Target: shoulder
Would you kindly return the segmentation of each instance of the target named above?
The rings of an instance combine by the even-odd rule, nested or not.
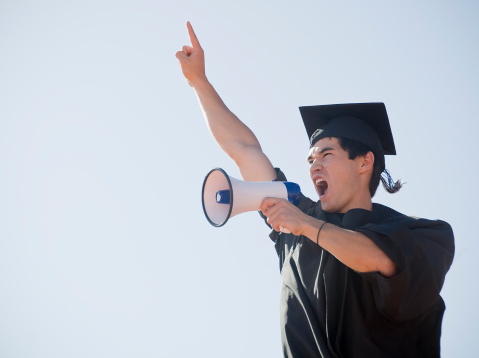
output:
[[[384,205],[375,203],[373,206],[373,223],[377,224],[390,223],[398,223],[404,225],[408,227],[412,227],[428,225],[438,225],[448,227],[450,228],[450,226],[447,222],[440,220],[434,220],[412,216],[406,215],[391,208]]]
[[[442,220],[433,220],[406,215],[386,206],[379,204],[374,204],[373,209],[373,221],[369,224],[375,227],[379,233],[380,232],[407,231],[421,235],[439,237],[451,242],[454,240],[452,227],[446,222]]]

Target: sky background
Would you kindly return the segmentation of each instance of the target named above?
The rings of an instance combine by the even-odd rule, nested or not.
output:
[[[213,228],[204,217],[200,199],[203,180],[210,168],[221,167],[233,177],[240,177],[237,169],[215,143],[206,127],[194,93],[183,78],[174,54],[188,41],[185,21],[191,21],[206,53],[207,75],[228,106],[254,131],[274,165],[278,166],[312,198],[317,197],[308,175],[308,143],[298,106],[350,102],[385,102],[399,155],[385,159],[392,176],[408,182],[400,192],[392,196],[379,189],[374,200],[407,214],[450,222],[455,232],[456,256],[441,293],[447,306],[443,323],[442,357],[470,357],[477,353],[479,315],[477,275],[477,187],[479,92],[479,4],[474,1],[251,1],[171,1],[117,0],[47,1],[0,0],[0,358],[130,357],[280,357],[279,297],[280,281],[278,260],[267,228],[255,212],[235,216],[222,228]]]

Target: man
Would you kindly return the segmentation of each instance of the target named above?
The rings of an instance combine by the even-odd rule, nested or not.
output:
[[[442,318],[445,306],[439,294],[454,255],[454,239],[450,226],[444,222],[408,217],[382,205],[372,203],[372,198],[381,179],[387,191],[394,192],[400,189],[400,182],[394,183],[385,169],[384,154],[396,154],[384,105],[379,103],[358,104],[302,107],[300,111],[310,139],[311,148],[309,153],[310,175],[320,199],[315,202],[303,196],[297,207],[282,199],[268,198],[263,201],[261,211],[274,231],[270,234],[279,256],[282,276],[281,300],[280,304],[283,352],[286,357],[438,357]],[[186,80],[195,90],[211,133],[220,146],[236,163],[244,180],[253,181],[286,180],[284,174],[272,165],[255,136],[224,104],[205,75],[204,53],[191,25],[186,23],[192,46],[185,46],[176,54]]]

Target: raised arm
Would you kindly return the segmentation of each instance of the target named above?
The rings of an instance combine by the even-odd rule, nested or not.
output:
[[[194,88],[209,129],[216,141],[223,150],[237,165],[244,180],[253,181],[269,181],[276,178],[276,174],[272,164],[264,153],[254,133],[229,110],[206,77],[205,68],[204,52],[189,21],[187,25],[191,46],[183,46],[182,50],[176,53],[181,69],[190,86]]]

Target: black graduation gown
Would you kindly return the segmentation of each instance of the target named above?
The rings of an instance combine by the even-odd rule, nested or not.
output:
[[[445,305],[439,294],[446,274],[452,262],[454,253],[454,240],[451,227],[445,222],[409,217],[382,205],[374,204],[372,212],[361,209],[353,209],[344,214],[327,214],[321,210],[320,203],[303,197],[298,207],[307,214],[344,228],[361,232],[372,240],[390,257],[397,267],[396,275],[388,279],[376,272],[358,273],[344,265],[328,252],[305,237],[273,232],[269,235],[274,242],[279,257],[282,280],[280,305],[283,352],[286,357],[440,357],[441,326]],[[278,180],[287,180],[279,171]]]

